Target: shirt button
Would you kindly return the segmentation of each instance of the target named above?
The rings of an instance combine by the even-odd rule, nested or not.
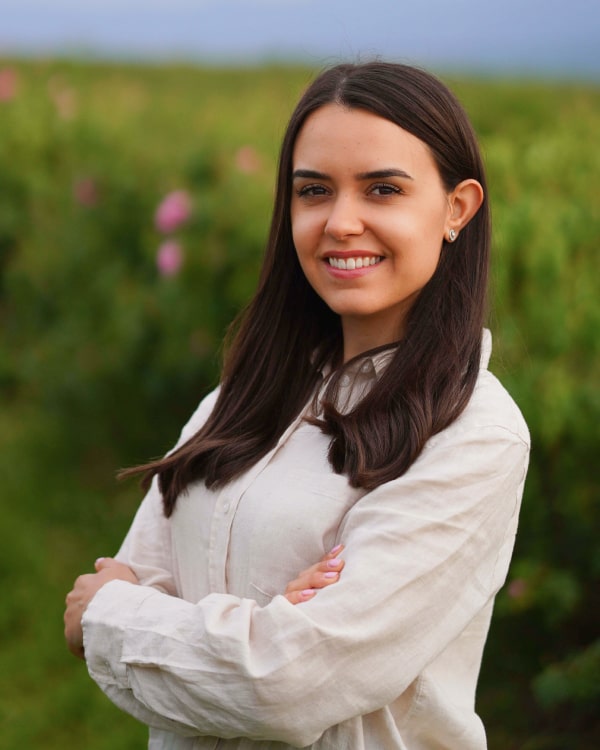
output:
[[[361,371],[364,373],[366,373],[370,371],[371,367],[372,366],[370,362],[364,362],[361,367]]]
[[[343,377],[342,375],[341,382],[340,380],[342,386],[348,386],[350,383],[350,379],[348,375],[344,375]]]
[[[230,506],[230,502],[229,504],[228,502],[224,504],[223,509],[224,514],[226,514],[229,512]]]

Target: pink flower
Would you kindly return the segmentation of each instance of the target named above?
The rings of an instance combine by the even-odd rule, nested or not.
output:
[[[183,263],[183,252],[180,244],[175,240],[170,239],[162,243],[158,250],[156,258],[156,264],[160,275],[167,277],[176,275],[180,270]]]
[[[18,89],[18,76],[15,70],[11,68],[0,69],[0,102],[6,102],[11,100],[16,96]]]
[[[82,178],[76,181],[73,187],[73,194],[76,202],[85,207],[93,207],[98,203],[99,197],[98,187],[94,179],[89,177],[85,178]]]
[[[235,162],[237,169],[241,172],[250,174],[258,171],[261,166],[261,160],[259,155],[255,149],[251,146],[247,145],[240,148],[235,155]]]
[[[166,234],[174,231],[187,221],[191,214],[191,199],[188,193],[183,190],[178,190],[167,194],[158,207],[155,214],[155,226],[161,232]]]
[[[527,582],[521,578],[517,578],[510,582],[507,588],[508,596],[512,599],[521,599],[527,592]]]

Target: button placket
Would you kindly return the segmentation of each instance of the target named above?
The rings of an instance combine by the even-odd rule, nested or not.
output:
[[[238,478],[229,483],[224,491],[220,493],[215,505],[213,516],[211,520],[211,527],[209,559],[210,581],[212,591],[227,593],[227,560],[229,544],[233,522],[238,505],[247,490],[276,454],[280,447],[286,443],[290,436],[302,422],[303,418],[300,414],[283,434],[275,447],[256,464]]]
[[[252,467],[240,476],[229,483],[224,490],[219,492],[215,502],[210,523],[210,529],[208,557],[209,583],[211,592],[220,593],[227,593],[227,559],[232,526],[238,505],[246,491],[269,464],[280,448],[287,442],[289,438],[303,421],[304,413],[310,411],[308,406],[286,429],[275,447]]]
[[[231,511],[236,507],[239,497],[235,481],[228,485],[226,490],[219,493],[211,520],[211,528],[209,558],[210,584],[212,592],[227,593],[226,572],[226,564],[231,525],[234,513]],[[236,496],[232,496],[232,490],[236,492]]]

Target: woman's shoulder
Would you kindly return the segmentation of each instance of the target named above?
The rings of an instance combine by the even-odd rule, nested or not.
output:
[[[204,424],[210,415],[214,407],[220,391],[220,385],[211,391],[202,399],[190,418],[183,428],[176,446],[181,445],[194,435]]]
[[[453,423],[428,441],[428,447],[447,442],[455,443],[465,439],[470,442],[480,434],[482,440],[494,440],[495,437],[523,443],[529,448],[530,442],[529,430],[519,407],[501,382],[488,368],[492,347],[492,338],[489,330],[483,329],[480,370],[473,392],[465,408]]]
[[[484,429],[494,427],[510,432],[520,439],[529,444],[530,439],[527,425],[520,409],[512,397],[496,376],[487,369],[481,369],[472,396],[464,411],[457,420],[464,427],[480,428]]]
[[[508,432],[529,445],[530,440],[529,433],[525,420],[517,404],[500,381],[488,368],[492,350],[492,337],[489,329],[484,329],[482,333],[482,346],[480,370],[472,395],[465,409],[449,429],[453,427],[458,431],[482,429],[487,431],[491,429]]]
[[[524,476],[530,450],[530,437],[528,428],[520,409],[508,392],[496,377],[486,369],[481,369],[473,394],[462,413],[447,427],[430,438],[424,447],[420,459],[425,465],[428,460],[448,460],[449,455],[464,470],[477,470],[494,471],[489,467],[496,462],[498,466],[509,466],[520,476]]]

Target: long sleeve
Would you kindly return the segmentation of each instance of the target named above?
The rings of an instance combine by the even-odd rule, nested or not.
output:
[[[196,602],[183,601],[150,588],[117,581],[105,585],[93,599],[84,616],[85,651],[90,673],[116,704],[150,724],[184,734],[278,740],[300,748],[316,741],[328,727],[386,706],[403,694],[427,666],[455,641],[475,617],[489,605],[505,577],[512,549],[528,456],[528,433],[519,418],[502,427],[478,416],[460,420],[430,441],[420,457],[405,475],[359,498],[342,517],[336,538],[346,544],[346,566],[340,581],[303,605],[292,606],[280,595],[261,608],[254,600],[214,592]],[[282,550],[273,548],[273,565]],[[365,675],[373,676],[365,690]]]
[[[141,504],[131,527],[115,558],[132,568],[143,585],[150,586],[171,595],[177,595],[178,583],[173,567],[173,556],[170,527],[168,520],[164,515],[163,504],[156,477],[154,477],[151,487]],[[204,424],[213,408],[218,395],[218,388],[204,398],[190,419],[184,427],[173,450],[187,441]]]

